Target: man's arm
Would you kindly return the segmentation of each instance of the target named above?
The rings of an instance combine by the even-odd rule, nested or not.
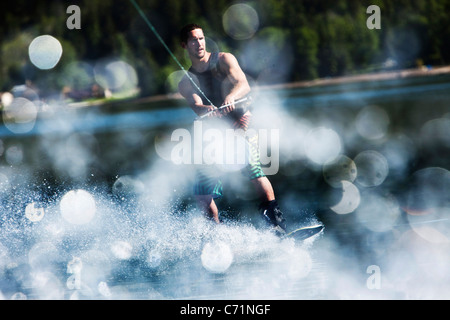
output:
[[[251,90],[246,77],[239,64],[236,58],[232,54],[228,53],[222,53],[219,58],[219,65],[221,69],[227,76],[229,83],[229,88],[224,88],[228,91],[225,96],[223,103],[223,105],[227,104],[231,104],[230,106],[224,109],[223,113],[229,113],[235,109],[234,101],[247,95]]]
[[[210,111],[215,109],[213,106],[204,104],[202,99],[195,91],[189,79],[185,76],[180,82],[178,86],[179,91],[181,95],[185,98],[189,105],[196,114],[200,116]]]

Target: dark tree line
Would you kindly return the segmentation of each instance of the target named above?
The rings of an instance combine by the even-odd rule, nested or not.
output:
[[[336,76],[354,73],[381,71],[387,68],[407,68],[422,65],[441,65],[450,63],[450,0],[362,0],[272,0],[238,1],[216,0],[138,0],[137,2],[167,44],[186,68],[190,65],[178,41],[178,31],[185,23],[196,22],[204,27],[206,35],[220,50],[233,52],[241,61],[246,72],[259,82],[284,82]],[[165,84],[168,75],[177,70],[177,66],[129,1],[81,0],[76,1],[16,0],[1,3],[0,12],[0,90],[4,91],[27,80],[44,83],[45,87],[60,90],[74,75],[68,73],[66,66],[73,61],[94,61],[107,57],[117,57],[125,60],[136,68],[142,95],[162,93],[168,89]],[[48,71],[37,70],[29,63],[27,47],[34,36],[48,33],[59,39],[64,47],[63,57],[55,69]],[[223,24],[224,13],[230,5],[239,3],[251,6],[258,13],[258,28],[252,37],[241,40],[235,39],[225,32]],[[81,30],[69,30],[65,24],[69,16],[66,12],[67,6],[77,4],[81,11]],[[381,11],[381,30],[371,30],[366,27],[366,21],[370,15],[365,12],[369,5],[378,5]]]

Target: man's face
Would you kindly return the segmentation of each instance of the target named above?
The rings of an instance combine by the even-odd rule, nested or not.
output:
[[[189,55],[197,58],[200,59],[205,56],[206,50],[206,44],[204,35],[202,29],[195,29],[189,32],[189,36],[187,42],[184,46],[184,48],[188,50]]]

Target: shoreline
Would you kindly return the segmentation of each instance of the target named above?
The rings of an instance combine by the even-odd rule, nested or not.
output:
[[[264,86],[258,86],[258,88],[267,89],[289,89],[309,87],[330,85],[352,83],[358,82],[379,81],[408,78],[417,77],[434,76],[439,75],[450,74],[450,66],[446,66],[434,67],[430,69],[425,67],[422,68],[406,69],[391,71],[386,71],[375,73],[369,73],[363,74],[342,76],[329,78],[322,78],[311,80],[302,81],[279,84]]]
[[[256,85],[254,90],[275,90],[286,89],[307,88],[312,87],[362,82],[377,81],[382,81],[398,79],[415,78],[422,77],[443,75],[450,74],[450,65],[428,68],[424,67],[420,68],[407,69],[369,73],[317,79],[268,85]],[[178,93],[173,93],[169,94],[161,94],[145,97],[134,97],[109,101],[99,101],[81,102],[69,103],[69,106],[76,108],[95,106],[110,106],[127,102],[134,104],[157,103],[161,103],[165,101],[178,101],[184,98]]]

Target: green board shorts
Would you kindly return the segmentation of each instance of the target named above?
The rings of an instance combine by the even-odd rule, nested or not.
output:
[[[225,170],[217,165],[202,165],[197,168],[194,185],[194,195],[210,195],[214,198],[220,198],[223,194],[223,184],[222,179],[224,175],[228,175],[230,171]],[[261,166],[258,141],[259,137],[256,131],[252,130],[250,134],[245,134],[245,164],[238,170],[250,180],[256,179],[265,176]],[[248,128],[251,116],[244,116],[233,124],[233,129],[242,129],[247,133],[249,133]]]

